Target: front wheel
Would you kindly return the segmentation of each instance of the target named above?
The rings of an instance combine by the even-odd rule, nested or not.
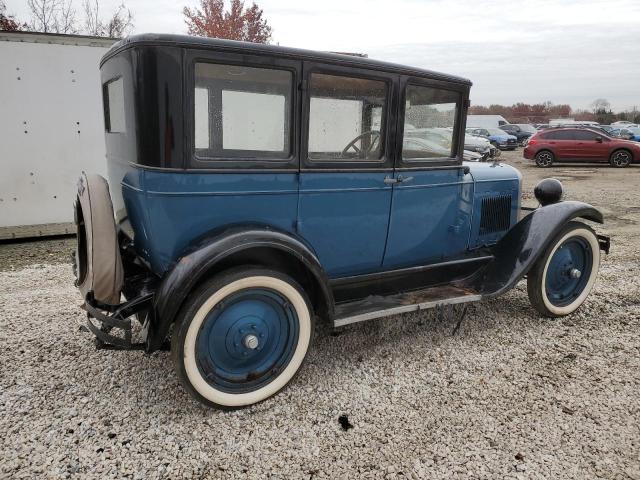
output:
[[[567,315],[572,313],[580,307],[592,289],[598,272],[600,261],[600,251],[598,239],[594,231],[585,224],[578,222],[569,222],[556,237],[545,253],[534,265],[527,277],[527,288],[530,301],[533,307],[542,314],[549,317],[558,317]]]
[[[313,329],[313,315],[307,295],[293,279],[278,271],[259,268],[244,268],[220,274],[206,282],[189,297],[178,316],[172,339],[172,352],[178,377],[187,391],[198,400],[207,405],[219,408],[232,409],[255,404],[268,398],[280,391],[295,375],[305,359],[311,340]]]

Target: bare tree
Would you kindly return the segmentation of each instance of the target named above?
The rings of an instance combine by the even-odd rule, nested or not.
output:
[[[98,0],[90,1],[92,0],[83,0],[83,7],[85,14],[85,33],[89,35],[96,36],[100,36],[102,33],[102,24],[99,17],[99,4]]]
[[[29,23],[30,30],[48,33],[55,31],[55,19],[58,8],[58,0],[27,0],[27,4],[31,12],[31,20]]]
[[[31,20],[28,26],[30,30],[48,33],[54,33],[73,34],[78,33],[78,30],[72,0],[27,0],[27,4],[31,12]]]
[[[132,29],[134,25],[133,22],[134,17],[130,9],[127,8],[123,2],[116,10],[111,17],[106,23],[106,36],[113,38],[118,38],[126,36]]]
[[[127,35],[133,27],[133,15],[129,9],[123,4],[119,5],[108,20],[104,21],[101,19],[98,0],[84,0],[83,5],[85,13],[85,30],[87,34],[95,36],[103,36],[115,38]]]
[[[77,27],[75,14],[76,14],[75,10],[72,5],[72,0],[68,0],[68,2],[60,0],[58,12],[54,20],[54,28],[56,33],[69,34],[77,34],[79,31]]]

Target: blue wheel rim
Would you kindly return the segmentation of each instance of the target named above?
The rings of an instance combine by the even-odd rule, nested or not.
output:
[[[545,280],[545,292],[550,303],[557,307],[564,307],[575,301],[584,290],[592,274],[593,254],[590,244],[585,239],[578,237],[566,239],[554,253],[548,265]],[[571,275],[573,270],[581,272],[579,278]]]
[[[219,390],[230,393],[247,393],[263,387],[278,376],[291,360],[298,342],[299,330],[299,321],[295,310],[285,297],[275,291],[267,289],[250,288],[234,293],[219,303],[208,313],[201,326],[196,339],[196,359],[200,373],[210,385]],[[248,337],[257,342],[255,347],[248,342]]]

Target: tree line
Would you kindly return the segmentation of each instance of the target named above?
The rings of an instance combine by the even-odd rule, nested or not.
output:
[[[593,102],[590,109],[573,109],[567,104],[554,104],[548,101],[540,104],[529,104],[520,102],[509,106],[497,104],[486,106],[471,106],[468,114],[477,115],[501,115],[512,123],[538,123],[543,124],[548,123],[551,119],[564,118],[572,118],[578,121],[595,121],[601,124],[608,124],[620,120],[625,120],[640,124],[640,110],[636,107],[621,112],[613,112],[609,101],[600,97]]]

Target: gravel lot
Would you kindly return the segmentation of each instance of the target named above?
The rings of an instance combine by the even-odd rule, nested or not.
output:
[[[500,299],[472,306],[458,334],[452,335],[456,319],[439,319],[431,312],[400,316],[348,327],[337,335],[319,334],[304,369],[286,391],[255,407],[229,413],[206,410],[190,398],[177,383],[168,353],[96,351],[89,334],[79,330],[83,315],[67,261],[72,239],[0,245],[0,478],[64,477],[204,478],[384,478],[577,478],[640,479],[640,167],[618,170],[592,165],[560,166],[544,171],[525,165],[520,150],[501,157],[523,170],[525,202],[531,204],[532,185],[543,176],[557,176],[566,186],[569,198],[591,202],[605,211],[607,226],[598,229],[612,236],[613,253],[604,258],[597,287],[579,313],[560,320],[543,319],[529,306],[524,283]],[[346,414],[353,427],[344,431],[337,419]]]

